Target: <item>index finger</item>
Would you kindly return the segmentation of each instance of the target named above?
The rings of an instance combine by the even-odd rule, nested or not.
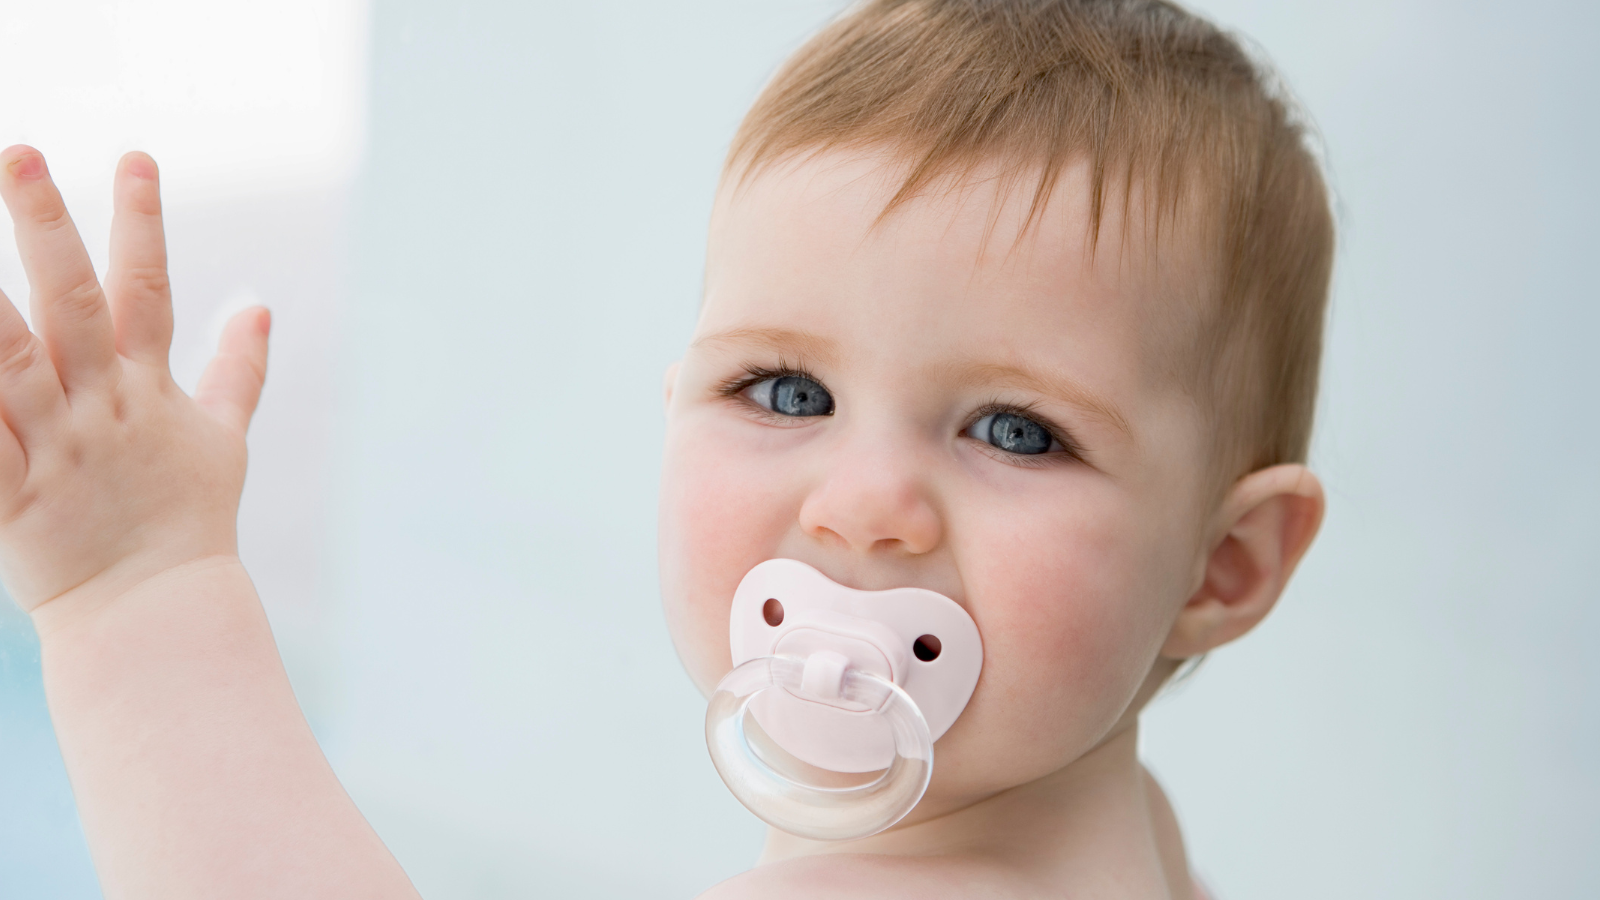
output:
[[[39,152],[19,144],[0,153],[0,193],[14,220],[16,241],[30,286],[34,326],[53,362],[67,391],[101,384],[111,378],[117,361],[111,317],[88,255]]]

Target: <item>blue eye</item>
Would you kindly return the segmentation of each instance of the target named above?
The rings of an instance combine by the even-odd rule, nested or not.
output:
[[[761,407],[784,416],[798,417],[830,416],[834,410],[833,399],[827,390],[815,380],[799,375],[785,375],[763,380],[751,386],[749,390],[751,399]]]
[[[988,415],[979,420],[968,429],[970,436],[1008,452],[1024,455],[1038,455],[1048,451],[1056,444],[1049,430],[1039,423],[1017,414],[1001,412]]]

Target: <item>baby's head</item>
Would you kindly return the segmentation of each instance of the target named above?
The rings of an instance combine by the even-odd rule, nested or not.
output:
[[[691,348],[667,376],[668,430],[661,513],[662,581],[669,626],[691,677],[707,693],[729,669],[728,614],[735,586],[755,564],[778,556],[804,561],[851,588],[928,587],[955,599],[977,621],[985,651],[981,679],[964,714],[940,741],[934,781],[916,817],[951,808],[1058,771],[1129,728],[1147,699],[1180,664],[1248,631],[1269,611],[1319,525],[1321,490],[1303,464],[1310,432],[1334,235],[1323,180],[1285,103],[1237,45],[1210,25],[1158,0],[872,0],[810,41],[764,91],[737,136],[712,220],[703,308]]]

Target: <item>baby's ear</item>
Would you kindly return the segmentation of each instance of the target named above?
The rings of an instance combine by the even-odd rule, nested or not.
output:
[[[1245,634],[1268,614],[1318,530],[1326,504],[1319,480],[1303,465],[1284,464],[1253,472],[1233,485],[1218,512],[1221,537],[1209,553],[1202,585],[1183,607],[1162,649],[1163,657],[1192,658]]]
[[[676,378],[680,367],[681,359],[671,363],[667,368],[664,375],[663,396],[664,408],[670,406],[675,386]]]

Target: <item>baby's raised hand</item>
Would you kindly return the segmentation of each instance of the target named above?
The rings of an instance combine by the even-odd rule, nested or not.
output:
[[[172,313],[156,166],[144,153],[126,154],[117,168],[109,270],[103,288],[39,152],[17,145],[0,153],[0,193],[10,213],[30,289],[33,332],[9,300],[0,293],[0,578],[23,610],[77,617],[115,599],[128,588],[175,567],[214,557],[236,557],[236,515],[245,473],[245,433],[264,381],[270,315],[255,307],[232,317],[192,399],[175,384],[168,367]]]
[[[0,194],[11,213],[30,287],[33,333],[7,298],[0,296],[0,578],[38,627],[45,694],[104,894],[135,900],[207,898],[417,898],[416,891],[335,778],[296,702],[262,607],[236,552],[236,515],[245,473],[245,432],[264,383],[269,319],[265,309],[248,309],[231,319],[192,399],[176,386],[167,367],[172,321],[156,168],[147,155],[128,154],[116,171],[110,266],[103,290],[39,153],[21,145],[0,152]]]

